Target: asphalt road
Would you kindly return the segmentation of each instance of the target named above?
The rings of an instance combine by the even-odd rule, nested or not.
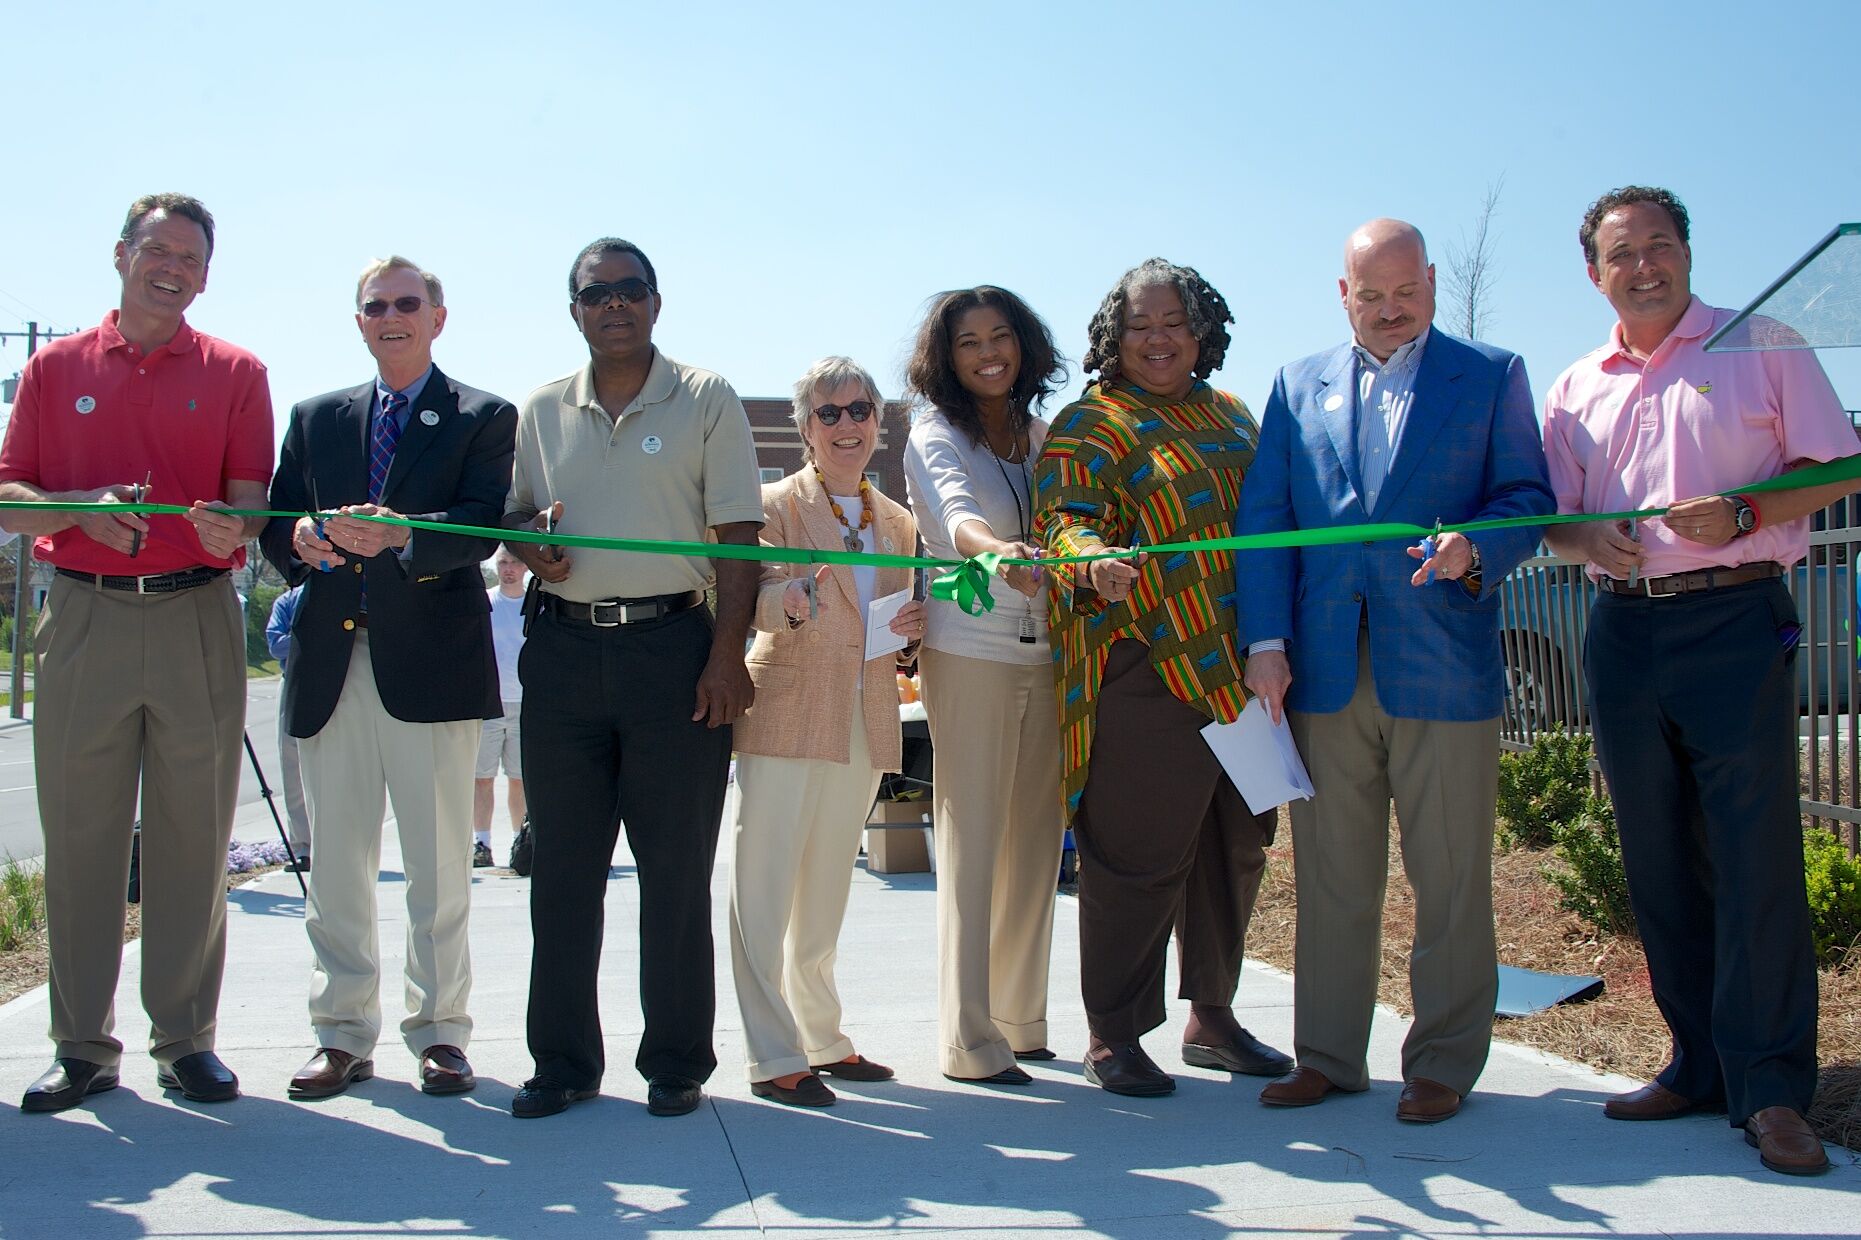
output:
[[[0,858],[26,859],[41,855],[43,847],[34,780],[33,728],[15,723],[0,728]],[[247,729],[269,782],[278,778],[275,724],[281,680],[273,678],[248,682]],[[242,756],[242,775],[234,835],[241,840],[258,840],[275,836],[275,827],[261,796],[259,784],[249,761]]]

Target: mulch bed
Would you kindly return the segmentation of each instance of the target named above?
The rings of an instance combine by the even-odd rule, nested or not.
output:
[[[1561,1005],[1526,1018],[1501,1020],[1496,1036],[1639,1080],[1649,1080],[1668,1061],[1671,1037],[1652,999],[1643,952],[1638,942],[1600,935],[1572,914],[1557,908],[1557,893],[1540,875],[1555,858],[1550,851],[1521,849],[1494,854],[1494,893],[1500,962],[1549,972],[1601,975],[1605,983],[1602,996],[1584,1003]],[[1820,1080],[1816,1102],[1808,1119],[1825,1139],[1861,1151],[1861,961],[1822,974],[1819,1037]],[[1248,936],[1248,955],[1290,971],[1293,966],[1296,911],[1290,827],[1284,811]],[[1414,920],[1412,893],[1402,874],[1392,823],[1391,868],[1385,907],[1379,998],[1405,1015],[1412,1011],[1407,972]]]

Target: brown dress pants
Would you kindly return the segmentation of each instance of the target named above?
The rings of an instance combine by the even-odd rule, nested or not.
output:
[[[1150,664],[1148,648],[1135,640],[1120,640],[1109,651],[1100,691],[1088,780],[1073,825],[1081,857],[1079,906],[1082,993],[1092,1033],[1106,1044],[1132,1042],[1164,1022],[1165,951],[1173,927],[1177,936],[1181,998],[1217,1006],[1231,1006],[1242,969],[1245,936],[1277,821],[1276,811],[1253,815],[1199,733],[1210,720],[1176,698]]]
[[[163,1064],[213,1047],[224,955],[226,858],[240,778],[245,707],[244,625],[229,577],[176,593],[147,595],[105,589],[56,575],[36,637],[35,770],[45,849],[51,1024],[57,1054],[114,1067],[124,1048],[113,1035],[114,1000],[121,963],[129,859],[140,783],[142,830],[142,999],[151,1021],[150,1053]]]

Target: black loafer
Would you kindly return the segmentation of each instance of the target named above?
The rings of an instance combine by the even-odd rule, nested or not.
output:
[[[704,1099],[700,1082],[670,1073],[654,1075],[648,1081],[647,1108],[650,1114],[665,1117],[683,1115],[696,1110]]]
[[[1182,1058],[1185,1064],[1243,1074],[1267,1077],[1280,1077],[1289,1073],[1295,1065],[1291,1057],[1261,1042],[1245,1029],[1240,1029],[1237,1038],[1222,1044],[1182,1043]]]
[[[157,1083],[163,1090],[179,1090],[187,1100],[198,1102],[221,1102],[236,1099],[239,1095],[238,1079],[212,1051],[202,1051],[185,1056],[170,1065],[157,1068]]]
[[[896,1074],[892,1068],[872,1061],[858,1054],[853,1061],[838,1061],[822,1064],[809,1065],[811,1073],[831,1075],[853,1082],[880,1082],[893,1080]]]
[[[598,1096],[598,1087],[578,1089],[566,1086],[551,1077],[539,1076],[526,1081],[513,1098],[512,1115],[518,1118],[537,1118],[558,1114],[574,1103]]]
[[[1140,1045],[1133,1043],[1109,1044],[1110,1055],[1097,1059],[1088,1051],[1083,1064],[1085,1078],[1109,1092],[1132,1097],[1157,1097],[1174,1093],[1175,1082],[1154,1063]]]
[[[1045,1046],[1026,1051],[1014,1051],[1014,1056],[1017,1060],[1027,1062],[1044,1062],[1056,1060],[1057,1056],[1055,1052]]]
[[[26,1089],[20,1104],[22,1112],[56,1112],[75,1106],[88,1096],[116,1088],[119,1082],[117,1069],[76,1058],[58,1058],[53,1067]]]

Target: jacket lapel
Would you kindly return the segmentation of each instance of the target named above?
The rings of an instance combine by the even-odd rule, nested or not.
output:
[[[842,526],[829,507],[828,497],[817,481],[813,467],[805,464],[798,473],[794,497],[810,547],[821,550],[846,551]],[[857,611],[858,597],[850,566],[836,564],[830,568],[830,577],[839,587],[850,605]]]
[[[1458,400],[1457,382],[1463,370],[1453,339],[1437,331],[1431,331],[1415,380],[1413,399],[1392,457],[1390,470],[1379,493],[1376,513],[1386,512],[1430,450],[1439,433],[1451,415]]]
[[[384,504],[388,503],[421,456],[446,427],[448,418],[458,411],[457,397],[446,377],[435,367],[409,412],[408,422],[397,443],[382,498]],[[428,412],[438,415],[429,422],[422,415]]]
[[[1355,429],[1357,397],[1354,386],[1355,370],[1353,348],[1348,343],[1339,349],[1320,378],[1315,394],[1322,421],[1358,506],[1362,508],[1362,484]]]
[[[875,541],[878,554],[903,555],[915,555],[915,537],[908,514],[901,508],[895,509],[882,505],[878,528],[879,538]],[[877,580],[880,584],[874,592],[880,597],[909,587],[911,570],[903,568],[880,568]]]
[[[359,453],[341,451],[319,463],[330,468],[315,468],[313,475],[320,478],[320,485],[306,489],[314,504],[318,499],[327,511],[346,504],[367,503],[371,425],[370,418],[375,389],[374,381],[349,392],[346,404],[341,412],[342,435],[358,446]]]

